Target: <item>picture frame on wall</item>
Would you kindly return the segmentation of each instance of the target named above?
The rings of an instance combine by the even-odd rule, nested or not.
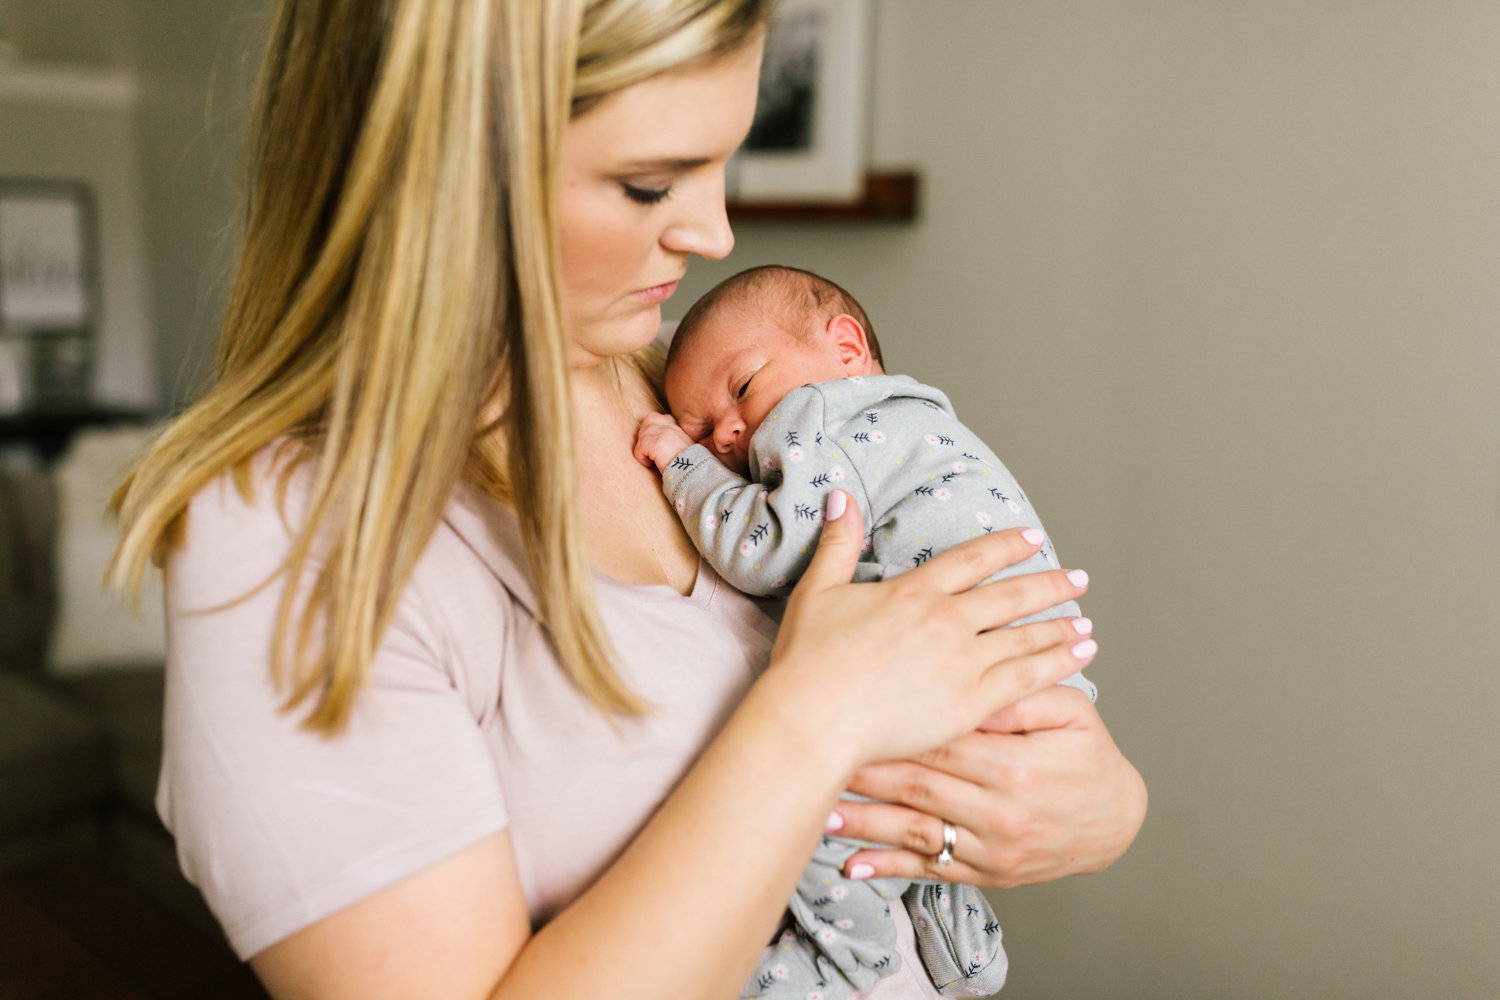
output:
[[[754,125],[747,139],[730,164],[728,197],[738,202],[854,201],[862,197],[867,163],[868,93],[870,50],[870,0],[784,0],[769,29]]]
[[[88,406],[94,331],[99,313],[98,248],[95,201],[88,185],[70,180],[0,179],[0,412],[79,409]]]

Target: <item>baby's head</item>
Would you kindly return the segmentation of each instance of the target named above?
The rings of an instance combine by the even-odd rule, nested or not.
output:
[[[665,386],[670,410],[688,436],[706,445],[728,466],[743,475],[748,471],[748,445],[759,425],[788,392],[803,385],[859,375],[883,374],[881,352],[864,310],[854,298],[833,282],[798,268],[767,266],[746,270],[722,282],[691,307],[677,329],[668,356]]]

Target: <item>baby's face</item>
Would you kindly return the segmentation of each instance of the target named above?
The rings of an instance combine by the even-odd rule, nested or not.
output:
[[[671,411],[688,437],[708,447],[723,463],[743,476],[748,475],[748,448],[755,431],[787,393],[803,385],[868,373],[849,369],[831,338],[820,333],[809,344],[786,328],[784,318],[736,303],[715,308],[702,322],[690,343],[679,352],[666,373],[666,388]]]

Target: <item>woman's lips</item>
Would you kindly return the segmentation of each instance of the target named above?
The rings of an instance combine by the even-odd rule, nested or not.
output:
[[[632,294],[632,298],[651,304],[658,304],[667,300],[674,294],[678,287],[680,279],[679,280],[638,291]]]

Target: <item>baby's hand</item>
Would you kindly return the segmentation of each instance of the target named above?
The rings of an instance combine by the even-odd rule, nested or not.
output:
[[[663,471],[676,455],[695,443],[679,426],[671,416],[652,412],[645,417],[639,430],[634,455],[645,466]]]

